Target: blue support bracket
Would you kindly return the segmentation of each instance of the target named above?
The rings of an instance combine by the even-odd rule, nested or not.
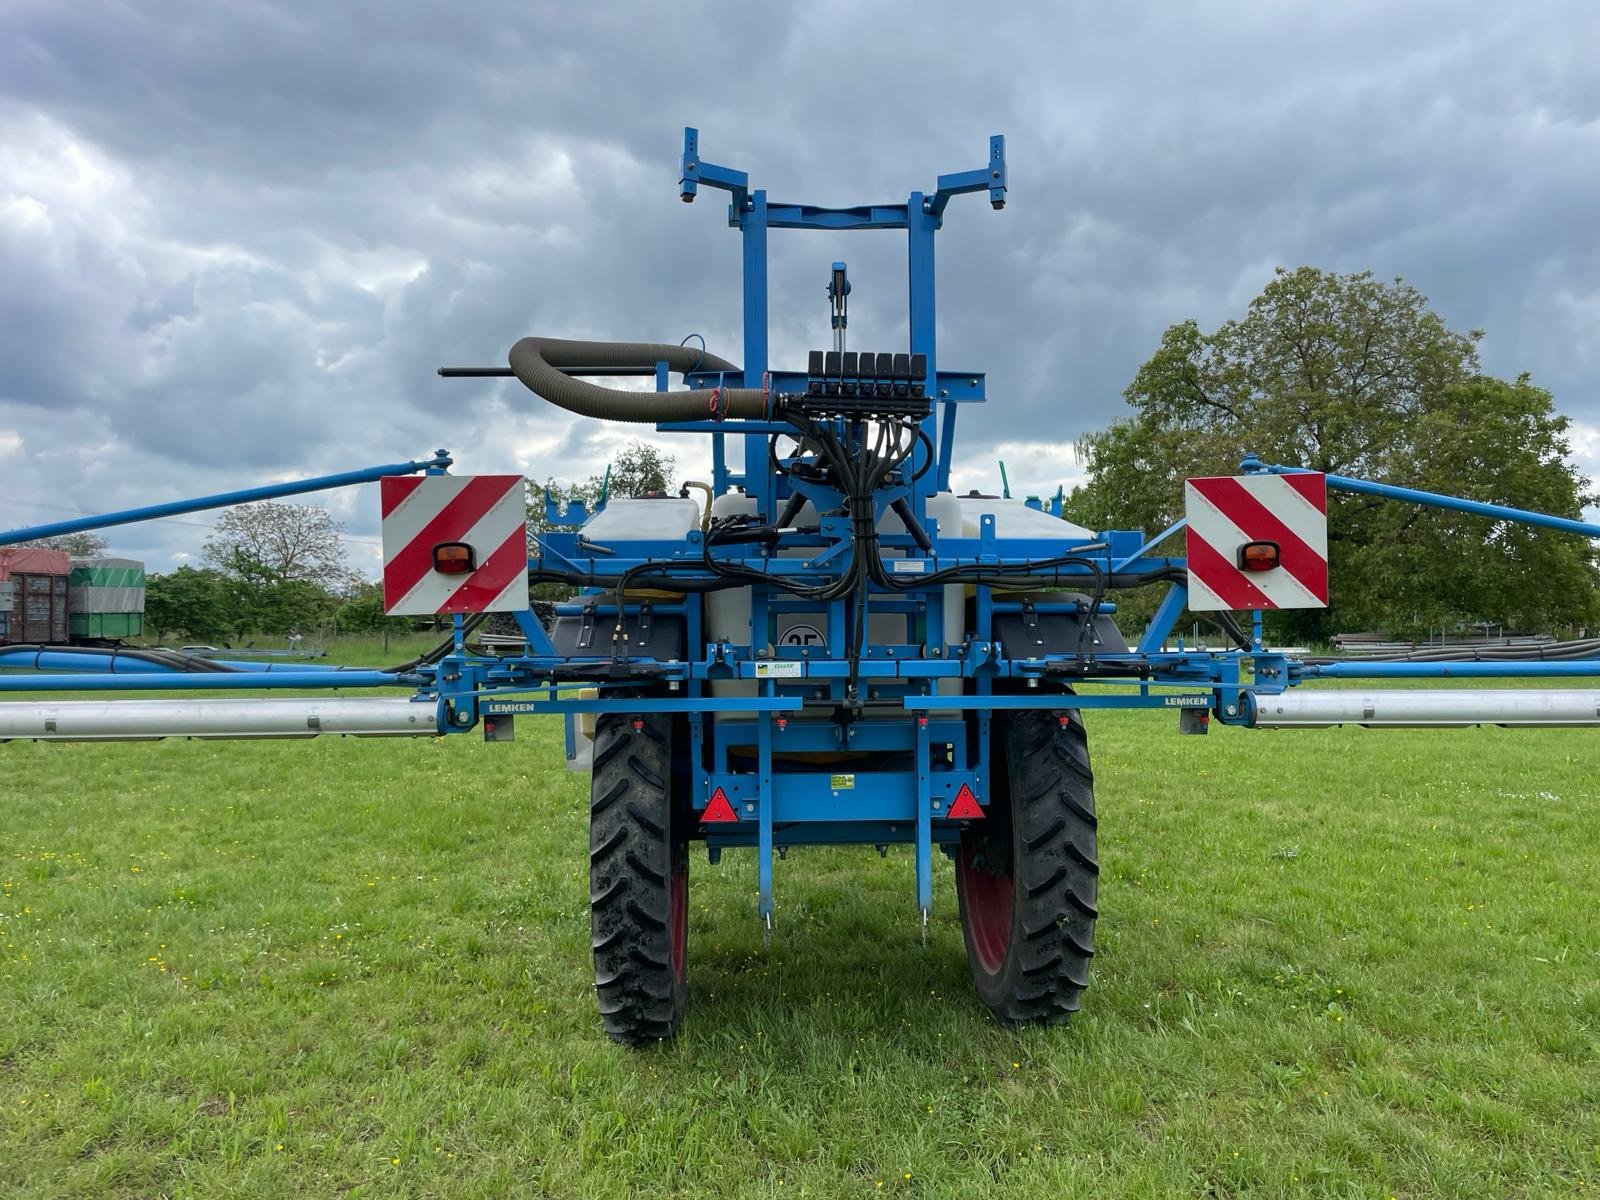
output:
[[[680,182],[680,198],[687,203],[693,201],[701,184],[728,191],[731,197],[730,208],[736,213],[744,209],[749,190],[747,173],[705,162],[700,159],[698,144],[698,130],[687,126],[684,131],[684,148],[681,161]],[[736,219],[729,224],[738,224]]]
[[[915,722],[916,820],[915,849],[915,879],[922,938],[926,941],[928,921],[932,903],[932,807],[933,801],[930,777],[931,764],[927,716],[918,716]]]
[[[1174,583],[1169,589],[1152,617],[1137,646],[1137,653],[1150,654],[1160,650],[1174,625],[1187,605],[1188,591],[1186,585]]]
[[[1120,560],[1113,562],[1112,572],[1123,571],[1129,564],[1151,552],[1168,538],[1187,527],[1187,518],[1183,517],[1173,523],[1154,537],[1145,542],[1136,550],[1123,556]],[[1054,515],[1060,515],[1058,510]]]
[[[1005,154],[1005,139],[1001,134],[990,137],[989,162],[987,166],[977,170],[938,176],[936,193],[923,203],[923,211],[940,221],[949,202],[954,195],[988,189],[992,207],[997,210],[1002,209],[1006,201],[1007,177]]]
[[[758,914],[764,923],[764,937],[770,939],[774,909],[773,890],[773,837],[774,797],[772,759],[772,720],[770,712],[763,712],[757,715],[758,749],[758,787],[757,806],[758,828]]]

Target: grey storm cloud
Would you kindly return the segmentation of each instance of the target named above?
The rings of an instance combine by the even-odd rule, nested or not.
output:
[[[511,384],[439,381],[440,363],[497,363],[524,333],[668,341],[699,331],[719,353],[739,358],[739,246],[715,192],[686,207],[674,195],[682,125],[698,125],[706,158],[745,169],[776,198],[838,205],[891,200],[983,161],[989,133],[1007,134],[1012,203],[998,215],[978,198],[956,199],[939,242],[941,364],[989,372],[991,403],[964,418],[957,483],[988,481],[997,455],[1034,491],[1073,477],[1072,440],[1123,412],[1120,392],[1167,325],[1192,316],[1209,326],[1238,313],[1280,264],[1405,275],[1458,327],[1485,328],[1484,365],[1502,376],[1529,371],[1576,421],[1575,450],[1600,472],[1600,75],[1591,68],[1600,12],[1589,0],[1542,4],[694,4],[62,4],[13,0],[0,21],[0,526],[453,450],[462,468],[581,479],[638,429],[577,424]],[[852,344],[896,345],[905,338],[903,244],[893,236],[773,234],[772,357],[787,363],[827,338],[823,278],[834,257],[852,263]],[[120,531],[115,545],[163,567],[199,550],[205,518]],[[327,498],[370,569],[377,507],[366,489]],[[674,440],[681,463],[704,463],[700,441]]]

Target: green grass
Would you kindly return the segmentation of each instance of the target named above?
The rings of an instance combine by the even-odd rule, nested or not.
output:
[[[1180,739],[1172,714],[1090,715],[1101,809],[1102,895],[1095,982],[1069,1028],[1011,1032],[995,1026],[970,994],[948,867],[941,860],[928,945],[919,942],[908,854],[802,850],[777,865],[777,936],[763,952],[749,853],[692,868],[691,1015],[678,1041],[641,1054],[605,1043],[592,1007],[586,903],[585,777],[563,771],[556,724],[525,720],[513,745],[423,740],[0,746],[6,787],[0,855],[0,1196],[1234,1196],[1572,1196],[1600,1192],[1600,740],[1593,731],[1243,732]]]

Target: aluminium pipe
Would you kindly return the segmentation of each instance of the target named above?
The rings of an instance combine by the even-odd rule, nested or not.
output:
[[[319,699],[302,697],[290,699],[198,699],[51,701],[0,703],[0,740],[91,741],[156,740],[169,737],[233,739],[308,738],[328,734],[367,736],[421,736],[437,734],[435,704],[403,698]]]
[[[1455,727],[1490,724],[1505,726],[1600,726],[1600,690],[1552,689],[1463,689],[1447,690],[1397,689],[1381,690],[1296,691],[1278,695],[1255,695],[1249,706],[1249,723],[1256,728],[1323,727],[1345,723],[1372,727]]]
[[[0,692],[246,690],[250,689],[416,687],[428,681],[422,675],[396,674],[375,670],[352,669],[343,672],[315,671],[287,671],[280,673],[245,671],[228,671],[216,673],[191,673],[181,672],[150,674],[70,673],[14,674],[0,673]]]
[[[708,410],[712,394],[705,389],[670,392],[635,391],[603,387],[566,374],[571,367],[634,368],[665,362],[672,371],[725,372],[742,381],[742,372],[728,361],[694,347],[665,344],[619,343],[524,337],[509,352],[509,367],[525,386],[548,401],[580,416],[641,423],[704,420],[710,416],[757,419],[769,417],[769,394],[761,388],[725,387],[718,390],[716,412]]]

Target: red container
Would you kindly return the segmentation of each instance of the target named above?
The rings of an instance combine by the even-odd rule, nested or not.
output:
[[[31,547],[0,547],[0,582],[12,583],[12,603],[9,626],[0,639],[9,644],[36,644],[65,643],[68,637],[67,588],[71,566],[69,556],[61,551]]]

